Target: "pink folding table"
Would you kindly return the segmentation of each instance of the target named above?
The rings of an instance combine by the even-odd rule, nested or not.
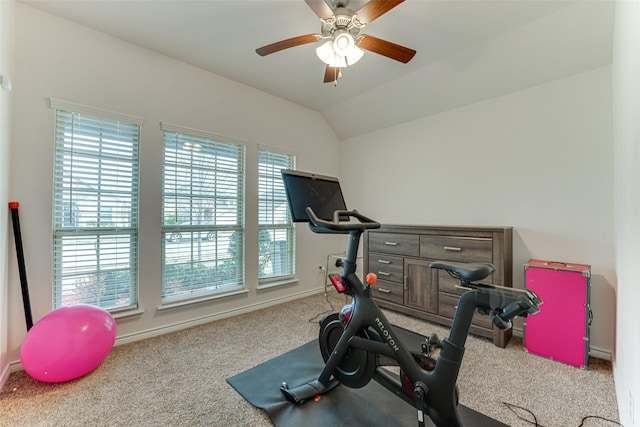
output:
[[[538,314],[527,316],[524,325],[524,347],[525,351],[578,367],[585,368],[588,364],[589,340],[589,330],[592,314],[590,308],[590,266],[588,265],[536,260],[532,260],[524,265],[525,287],[535,292],[543,301]]]

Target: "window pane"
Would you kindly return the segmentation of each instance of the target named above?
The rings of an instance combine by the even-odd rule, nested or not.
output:
[[[104,308],[128,307],[137,305],[138,146],[139,142],[139,126],[118,121],[74,112],[56,110],[54,201],[54,308],[82,303],[94,304]]]
[[[89,303],[106,308],[126,306],[132,305],[135,301],[130,285],[132,280],[131,269],[132,265],[131,261],[134,255],[131,235],[84,234],[80,236],[68,236],[62,235],[57,238],[56,244],[58,251],[55,262],[60,265],[59,274],[55,279],[58,284],[60,306],[67,306],[84,303]]]
[[[162,300],[167,302],[244,288],[244,174],[245,146],[164,130],[163,203],[163,281]]]
[[[293,169],[295,165],[295,156],[260,150],[259,157],[259,210],[258,214],[259,226],[259,279],[271,279],[280,277],[291,276],[295,273],[294,256],[295,252],[294,241],[294,230],[287,204],[287,200],[281,173],[281,169]]]

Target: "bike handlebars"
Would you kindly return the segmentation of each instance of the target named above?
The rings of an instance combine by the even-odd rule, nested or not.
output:
[[[485,314],[489,314],[492,321],[499,329],[509,329],[512,325],[511,320],[518,316],[525,316],[538,313],[542,301],[533,291],[526,289],[517,289],[476,282],[485,278],[496,270],[493,264],[480,262],[472,263],[467,263],[447,261],[433,261],[428,267],[447,271],[452,277],[459,279],[463,287],[475,290],[478,297],[475,301],[476,307]]]
[[[310,220],[309,227],[314,233],[331,233],[346,234],[352,231],[363,231],[367,229],[375,229],[380,228],[381,224],[361,214],[357,210],[350,211],[342,210],[334,211],[332,221],[328,221],[318,218],[312,208],[307,207],[306,211]],[[359,222],[352,222],[350,218],[354,218]],[[340,218],[347,218],[342,220]]]
[[[491,285],[491,287],[477,287],[476,289],[479,293],[489,295],[488,307],[481,307],[490,310],[489,314],[492,321],[499,329],[509,329],[512,325],[511,320],[516,317],[521,316],[525,317],[529,314],[535,314],[539,312],[539,307],[542,303],[541,299],[532,291],[525,289],[515,289]]]

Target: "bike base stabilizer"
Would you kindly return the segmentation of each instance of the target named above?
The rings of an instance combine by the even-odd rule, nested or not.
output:
[[[286,383],[281,384],[280,390],[289,401],[296,404],[301,404],[308,400],[320,395],[324,394],[332,390],[340,384],[340,382],[336,380],[332,380],[326,386],[317,380],[290,389]]]

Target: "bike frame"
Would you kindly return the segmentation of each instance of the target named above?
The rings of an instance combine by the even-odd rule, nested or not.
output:
[[[455,386],[464,353],[464,347],[476,306],[477,291],[471,290],[461,297],[449,337],[442,341],[442,347],[434,369],[430,372],[422,369],[402,340],[396,335],[392,326],[372,299],[370,287],[362,283],[355,273],[356,266],[357,250],[362,230],[349,232],[350,237],[348,249],[343,265],[342,279],[353,298],[353,310],[345,329],[318,379],[321,384],[328,385],[335,370],[349,347],[394,358],[414,386],[415,400],[406,394],[401,384],[393,375],[382,369],[377,369],[374,379],[386,388],[418,408],[419,422],[424,412],[438,425],[445,425],[449,426],[462,425],[457,409]],[[358,332],[369,328],[375,330],[384,342],[380,342],[357,336]]]
[[[308,206],[309,226],[314,233],[349,234],[349,240],[346,255],[342,262],[341,282],[335,288],[353,297],[351,314],[335,345],[326,356],[326,363],[318,379],[290,389],[285,382],[280,389],[287,399],[298,404],[319,395],[329,392],[339,384],[337,370],[350,349],[356,349],[364,352],[365,358],[378,355],[385,356],[394,360],[413,386],[413,397],[406,391],[397,377],[377,364],[377,356],[373,365],[360,365],[362,377],[351,385],[362,386],[372,379],[416,407],[418,416],[418,426],[425,427],[425,413],[438,426],[463,426],[457,408],[456,383],[464,354],[465,345],[475,310],[478,309],[490,314],[495,325],[501,328],[510,328],[512,318],[519,315],[535,314],[541,301],[533,292],[477,283],[495,270],[493,265],[484,263],[473,264],[434,262],[429,267],[443,269],[461,280],[461,284],[470,289],[460,297],[448,338],[442,339],[440,353],[432,371],[423,369],[376,304],[371,295],[370,286],[363,284],[356,274],[356,260],[361,235],[365,230],[379,228],[380,224],[354,211],[334,211],[333,221],[320,220]],[[366,330],[373,330],[379,335],[380,340],[369,337]]]

